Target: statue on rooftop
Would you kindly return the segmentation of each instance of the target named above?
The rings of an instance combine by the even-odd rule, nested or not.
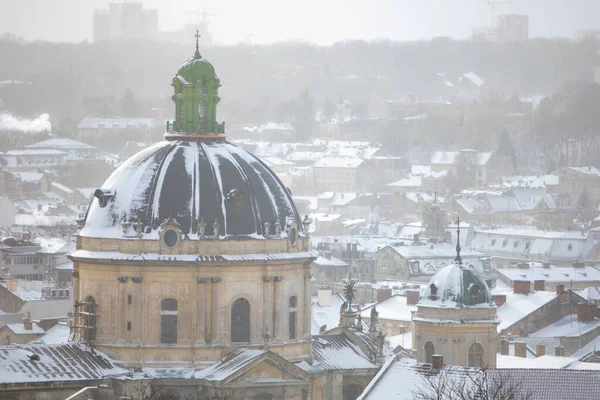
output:
[[[370,317],[369,331],[372,332],[376,331],[378,323],[378,311],[376,310],[376,306],[373,306],[371,310]]]
[[[347,312],[350,313],[352,312],[352,303],[355,298],[355,286],[356,282],[351,279],[349,279],[344,285],[344,295],[346,299],[347,305]]]

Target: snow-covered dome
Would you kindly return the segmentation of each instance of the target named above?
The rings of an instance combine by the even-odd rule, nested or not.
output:
[[[421,302],[422,305],[439,305],[443,304],[448,307],[458,305],[471,306],[481,304],[487,304],[491,303],[491,296],[490,291],[485,281],[479,273],[474,268],[462,265],[457,262],[443,268],[432,277],[428,284]]]
[[[116,169],[96,192],[88,210],[80,235],[86,237],[106,238],[139,237],[146,239],[158,239],[162,225],[167,222],[178,225],[181,233],[185,239],[222,239],[249,238],[259,239],[285,237],[287,226],[299,219],[290,194],[274,173],[259,160],[248,152],[219,138],[202,140],[177,140],[160,142],[136,154]]]

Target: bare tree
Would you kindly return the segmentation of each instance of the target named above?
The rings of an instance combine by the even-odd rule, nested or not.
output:
[[[183,394],[178,389],[164,385],[154,384],[150,381],[146,381],[141,383],[132,396],[132,400],[229,400],[233,398],[233,390],[222,388],[204,388],[196,394]]]
[[[523,387],[522,382],[508,371],[504,371],[483,369],[479,370],[465,369],[459,369],[453,370],[443,369],[436,375],[432,374],[423,376],[423,384],[417,389],[413,391],[414,398],[420,400],[529,400],[533,397],[532,392]]]

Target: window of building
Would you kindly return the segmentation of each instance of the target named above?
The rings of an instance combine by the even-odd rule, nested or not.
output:
[[[491,246],[495,246],[496,242],[496,239],[492,239],[491,244]]]
[[[231,342],[236,343],[250,342],[250,303],[244,298],[239,298],[233,303],[231,311]]]
[[[573,249],[573,245],[569,243],[568,246],[568,251],[572,251]]]
[[[180,130],[184,131],[184,104],[183,100],[180,100],[179,103],[179,114],[178,118],[179,120]]]
[[[530,249],[531,243],[532,242],[528,241],[525,243],[525,249],[528,250]]]
[[[386,269],[386,265],[385,261],[381,261],[380,263],[380,267],[383,271],[384,270]]]
[[[425,356],[425,363],[427,363],[431,364],[432,362],[432,357],[434,353],[434,346],[432,342],[428,341],[429,342],[426,342],[424,346]]]
[[[206,120],[207,104],[205,100],[201,100],[199,101],[198,110],[199,126],[201,132],[206,130]]]
[[[129,320],[127,323],[127,331],[131,331],[131,323]]]
[[[132,295],[128,295],[127,298],[127,302],[129,305],[132,304]]]
[[[513,244],[513,248],[517,248],[519,244],[519,241],[517,240],[515,240]]]
[[[84,308],[85,313],[83,317],[85,320],[81,324],[87,327],[86,329],[85,340],[88,342],[94,341],[96,337],[96,329],[97,319],[96,304],[95,300],[92,296],[88,296],[85,301]]]
[[[297,297],[292,295],[289,299],[289,318],[288,327],[289,335],[289,339],[293,340],[296,339],[296,319],[297,301]]]
[[[178,311],[178,301],[172,298],[169,298],[161,300],[161,343],[166,344],[175,344],[177,341],[177,333]]]
[[[508,240],[506,239],[504,239],[502,245],[502,247],[506,247],[506,246],[508,242]]]
[[[483,360],[484,350],[481,344],[477,343],[473,343],[468,350],[468,366],[470,367],[483,368]]]

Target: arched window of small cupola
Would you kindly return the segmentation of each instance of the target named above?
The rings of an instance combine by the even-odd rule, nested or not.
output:
[[[473,343],[468,350],[468,366],[470,367],[483,368],[483,362],[484,350],[482,345],[478,343]]]
[[[161,344],[173,344],[177,343],[177,333],[178,311],[178,300],[171,298],[168,298],[161,300]]]
[[[424,346],[425,358],[425,363],[433,364],[432,363],[432,357],[434,353],[434,346],[432,342],[428,341],[429,342],[426,342]]]
[[[202,100],[199,100],[198,108],[198,112],[199,128],[200,132],[205,132],[206,130],[207,107],[207,104],[205,100],[201,99]]]
[[[246,343],[250,341],[250,303],[244,298],[235,299],[231,309],[231,343]]]

